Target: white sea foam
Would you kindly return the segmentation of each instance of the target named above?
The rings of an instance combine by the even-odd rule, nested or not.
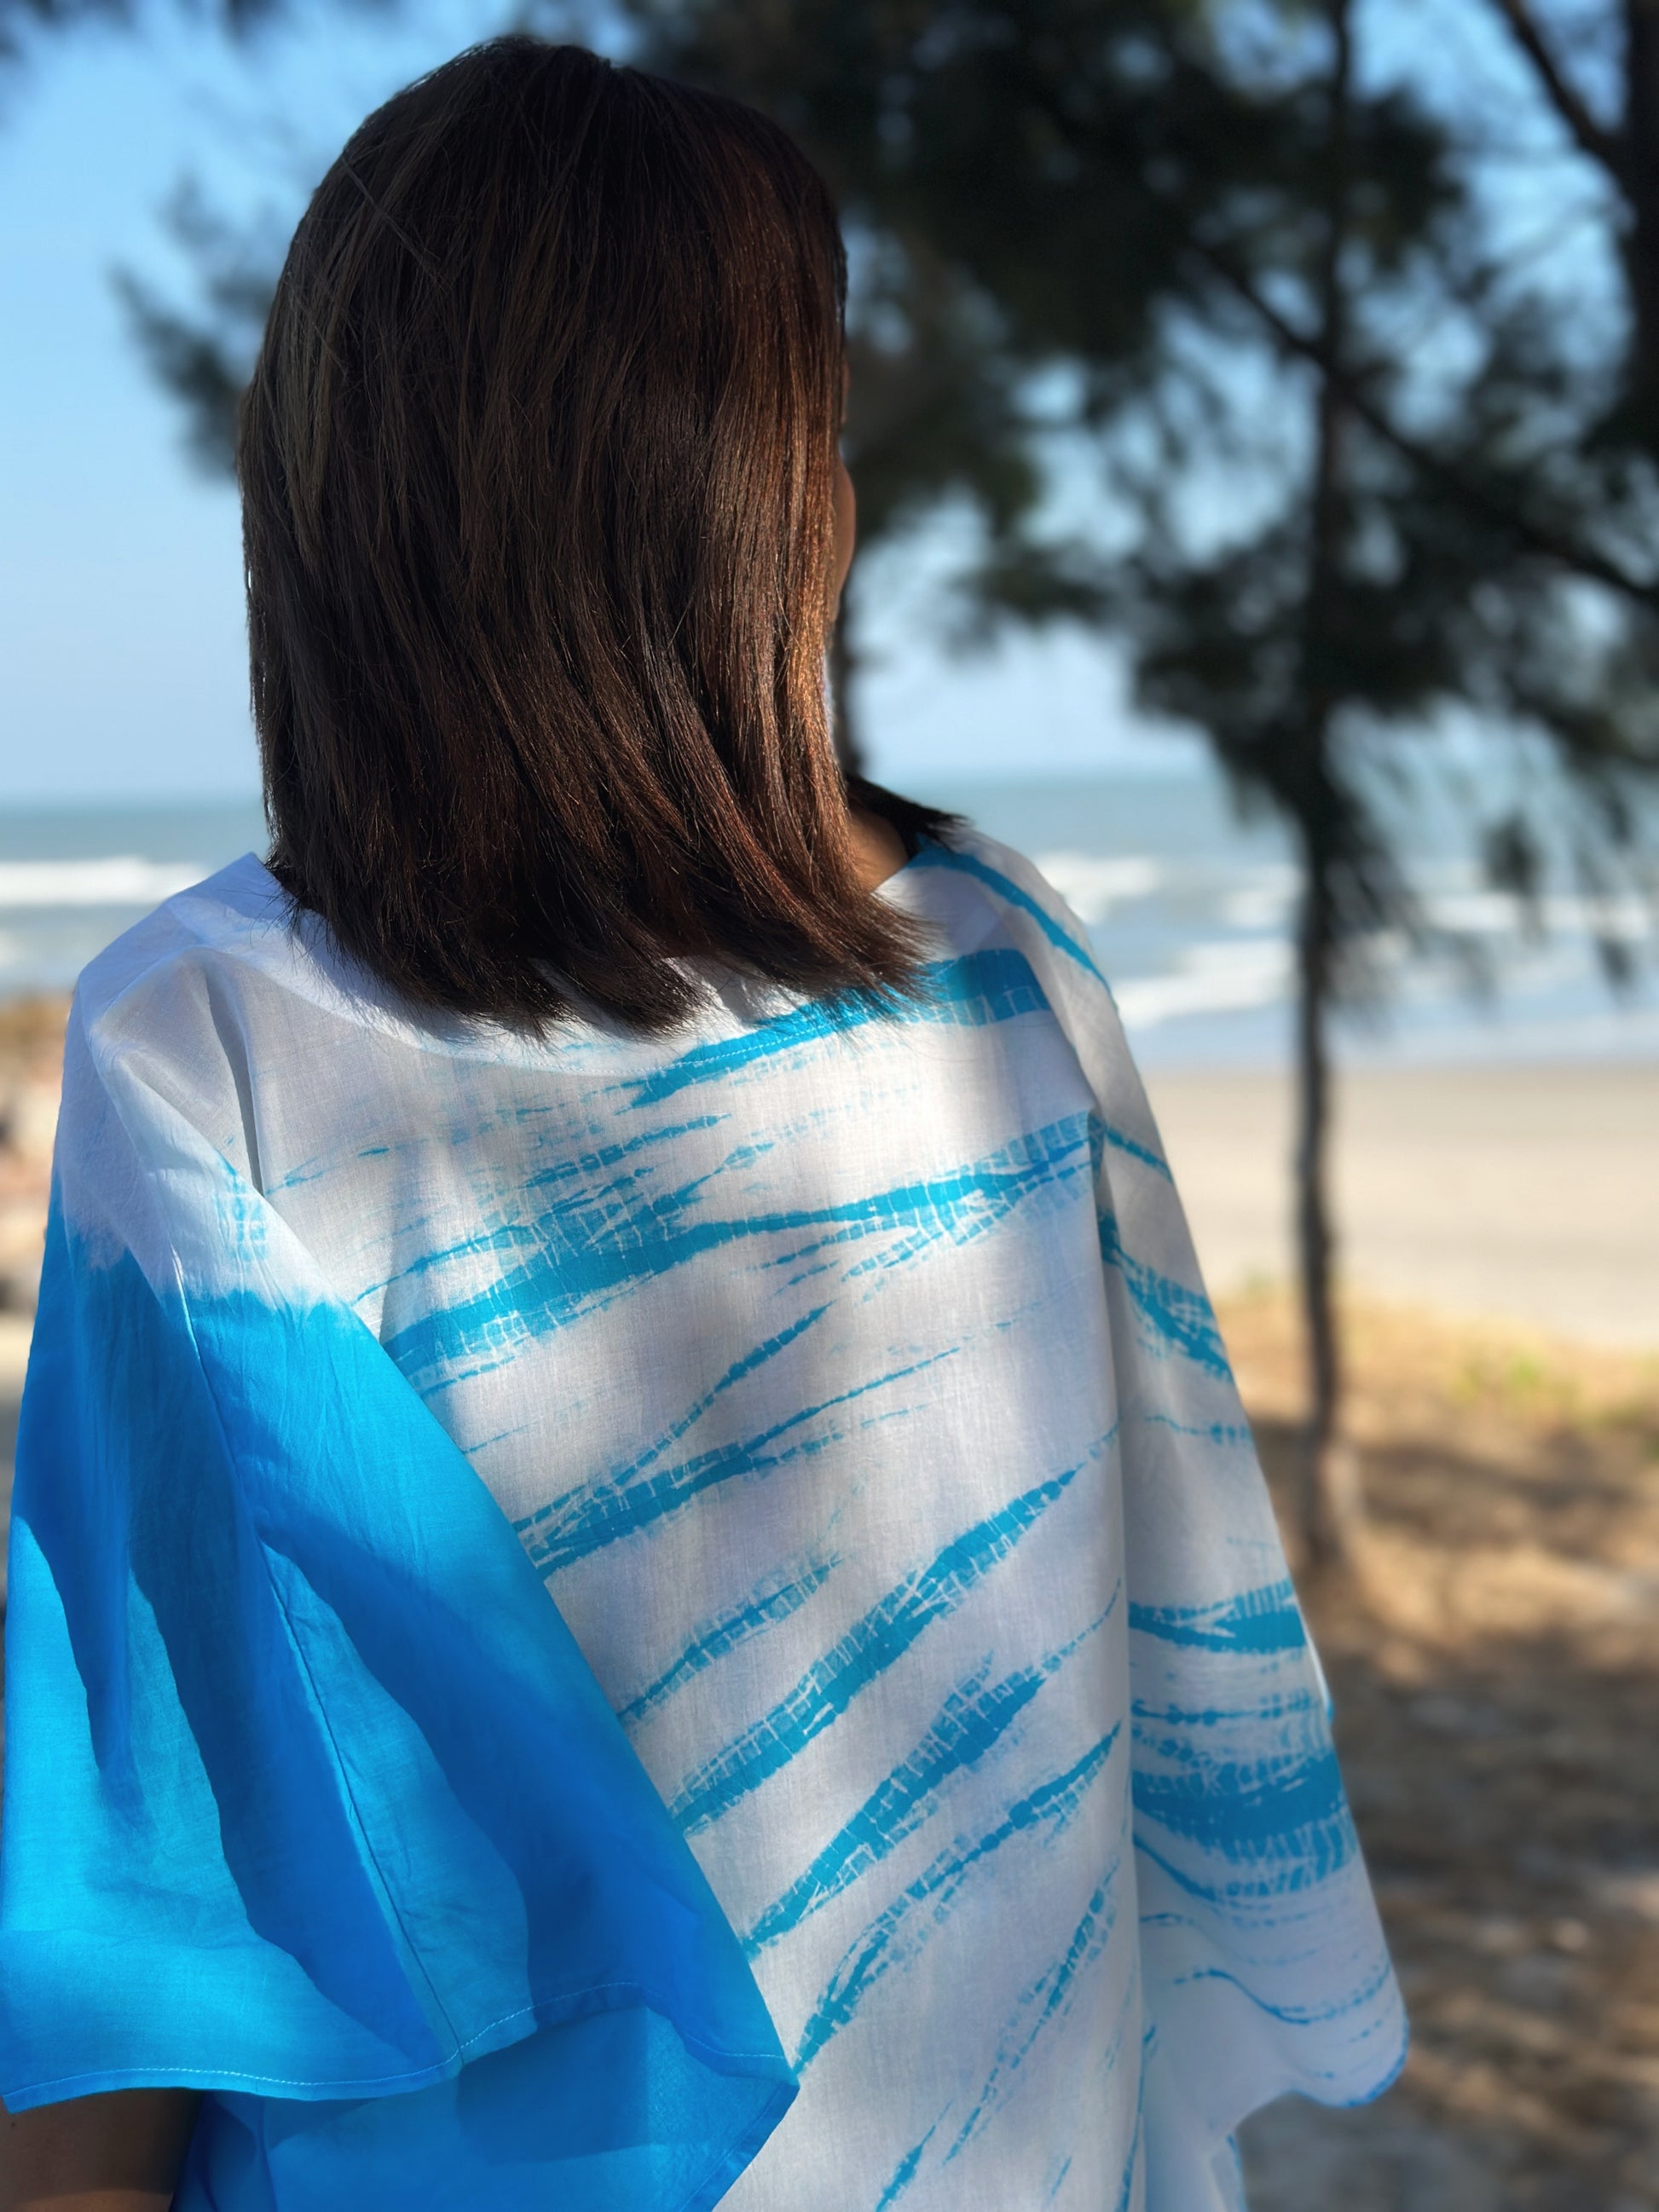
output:
[[[1301,878],[1299,871],[1285,863],[1256,867],[1243,887],[1222,897],[1220,916],[1228,927],[1243,931],[1278,929],[1285,924],[1300,896]]]
[[[200,879],[209,871],[198,862],[156,862],[133,854],[93,859],[0,861],[0,910],[129,907],[149,908]]]
[[[1604,897],[1565,893],[1549,896],[1540,902],[1537,918],[1547,933],[1610,937],[1634,944],[1648,940],[1655,934],[1655,917],[1647,905],[1635,894],[1613,895]],[[1463,935],[1521,939],[1526,935],[1530,915],[1524,903],[1512,894],[1499,890],[1476,890],[1435,896],[1424,902],[1428,920],[1441,928]]]
[[[1154,895],[1165,883],[1165,869],[1158,860],[1145,855],[1099,855],[1070,849],[1044,852],[1036,856],[1036,866],[1085,922],[1091,926],[1104,920],[1116,905]]]
[[[1210,940],[1183,948],[1174,969],[1163,975],[1116,979],[1111,987],[1127,1028],[1149,1030],[1173,1018],[1269,1006],[1288,997],[1292,980],[1291,947],[1280,939]]]

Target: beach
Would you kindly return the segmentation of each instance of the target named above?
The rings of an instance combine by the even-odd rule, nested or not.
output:
[[[1501,1317],[1583,1342],[1659,1351],[1659,1060],[1555,1065],[1370,1068],[1339,1071],[1334,1091],[1332,1190],[1342,1279],[1364,1295],[1462,1316]],[[1291,1278],[1292,1092],[1289,1077],[1258,1070],[1153,1071],[1148,1086],[1211,1289],[1218,1295]]]
[[[18,1407],[26,1363],[43,1237],[67,1000],[60,994],[33,994],[0,1002],[0,1513],[9,1516]],[[0,1602],[3,1602],[4,1571],[0,1563]]]
[[[1252,2121],[1244,2141],[1254,2212],[1659,2212],[1659,1767],[1650,1754],[1659,1649],[1659,1062],[1345,1071],[1337,1081],[1334,1167],[1351,1434],[1369,1503],[1368,1533],[1352,1571],[1303,1578],[1306,1607],[1330,1677],[1347,1784],[1413,2020],[1413,2051],[1402,2081],[1375,2107],[1334,2114],[1291,2099]],[[1292,1551],[1302,1359],[1290,1279],[1290,1083],[1261,1070],[1154,1069],[1149,1085]],[[0,1010],[0,1469],[6,1488],[29,1325],[27,1306],[46,1195],[53,1062],[63,1001],[45,997]]]

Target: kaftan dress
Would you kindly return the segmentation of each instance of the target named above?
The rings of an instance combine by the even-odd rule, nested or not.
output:
[[[926,925],[927,992],[898,1015],[825,1008],[704,968],[705,1003],[667,1039],[575,1019],[539,1043],[496,1026],[416,1018],[331,951],[252,855],[164,905],[86,971],[71,1025],[47,1265],[20,1441],[7,1644],[10,1724],[0,1887],[0,2091],[14,2107],[136,2082],[205,2087],[180,2212],[690,2212],[719,2200],[740,2212],[1203,2212],[1238,2202],[1229,2135],[1244,2113],[1288,2088],[1339,2103],[1376,2094],[1401,2062],[1402,2016],[1330,1745],[1325,1695],[1155,1127],[1081,927],[1027,861],[973,834],[923,848],[880,892]]]

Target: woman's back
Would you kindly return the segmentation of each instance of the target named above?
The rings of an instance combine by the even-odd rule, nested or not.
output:
[[[705,963],[702,1009],[666,1037],[579,1019],[539,1043],[494,1026],[416,1018],[283,914],[270,878],[252,857],[162,910],[88,974],[82,1011],[89,1055],[151,1102],[125,1120],[192,1128],[231,1170],[239,1236],[258,1246],[263,1303],[246,1325],[252,1362],[283,1296],[379,1340],[389,1387],[419,1397],[507,1517],[743,1946],[802,2093],[727,2201],[748,2212],[829,2212],[894,2201],[942,2208],[1139,2203],[1150,2124],[1158,2146],[1149,2203],[1202,2203],[1217,2147],[1241,2113],[1284,2087],[1363,2094],[1394,2063],[1397,2011],[1328,1746],[1321,1691],[1154,1131],[1078,925],[1018,858],[969,836],[926,845],[882,893],[923,927],[926,991],[900,1015],[766,994]],[[246,2122],[234,2095],[198,2150],[209,2173]],[[368,1491],[397,1489],[396,1455],[364,1469]],[[471,1717],[510,1745],[513,1713]]]

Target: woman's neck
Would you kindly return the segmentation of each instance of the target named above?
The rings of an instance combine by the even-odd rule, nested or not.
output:
[[[905,866],[908,857],[902,840],[892,824],[883,817],[856,807],[849,811],[850,832],[855,869],[866,890],[872,890]]]

